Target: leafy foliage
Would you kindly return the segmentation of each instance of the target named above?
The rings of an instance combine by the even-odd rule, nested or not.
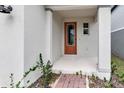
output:
[[[13,77],[13,73],[11,73],[10,78],[11,79],[10,83],[10,87],[13,88],[14,88],[14,84]]]
[[[99,78],[93,74],[92,73],[91,79],[93,80],[97,80]]]
[[[109,81],[105,82],[104,83],[104,87],[107,88],[112,88],[113,86],[111,82]]]
[[[40,53],[39,58],[40,59],[38,63],[37,61],[38,66],[41,71],[41,72],[43,75],[42,74],[43,82],[42,83],[44,88],[50,87],[49,86],[49,85],[51,81],[53,73],[52,72],[52,66],[49,60],[46,64],[43,62],[42,55]]]
[[[76,75],[79,75],[78,71],[77,73],[76,71]]]
[[[107,88],[112,88],[113,86],[110,78],[110,81],[107,81],[105,77],[104,79],[104,87]]]
[[[43,65],[43,77],[42,75],[43,79],[43,87],[46,87],[44,88],[49,87],[50,82],[52,77],[52,69],[51,71],[52,65],[51,66],[50,61],[48,61],[46,65]]]
[[[117,69],[117,66],[116,65],[112,60],[111,65],[112,74],[114,74]]]
[[[82,72],[80,69],[80,73],[81,79],[83,77]]]
[[[121,59],[115,56],[112,56],[112,74],[114,74],[118,76],[120,82],[124,83],[124,61]]]
[[[52,76],[52,65],[51,65],[49,60],[45,65],[42,58],[42,54],[40,52],[39,57],[39,61],[37,61],[35,66],[32,66],[31,69],[30,67],[28,71],[26,71],[20,81],[18,81],[15,85],[13,81],[14,81],[13,79],[13,75],[11,72],[10,79],[11,79],[10,86],[12,88],[16,87],[17,88],[21,88],[22,87],[23,88],[27,86],[21,86],[21,83],[29,74],[37,69],[40,69],[43,79],[43,87],[49,87],[49,84],[51,80]],[[31,81],[29,80],[26,82],[28,83]]]
[[[90,86],[93,87],[99,87],[104,88],[102,87],[109,88],[113,88],[113,87],[117,88],[115,87],[120,88],[121,86],[121,89],[124,85],[124,60],[123,60],[116,56],[112,56],[111,68],[112,74],[112,78],[111,76],[110,81],[107,81],[105,77],[104,80],[102,80],[98,78],[96,80],[96,78],[93,74],[92,77],[90,79],[91,83],[90,81]]]

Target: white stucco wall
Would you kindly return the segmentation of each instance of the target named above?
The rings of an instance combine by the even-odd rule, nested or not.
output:
[[[64,25],[64,22],[77,22],[77,55],[87,57],[97,57],[98,47],[98,28],[97,30],[98,25],[97,25],[94,17],[77,17],[75,18],[64,18],[63,23]],[[83,24],[84,22],[88,22],[89,24],[89,35],[84,35],[83,32]],[[62,47],[63,54],[64,56],[64,30],[61,32],[63,32],[63,36],[61,37],[63,37],[62,45],[63,49]],[[64,26],[63,27],[64,29]]]
[[[45,59],[46,55],[46,51],[45,53],[46,47],[46,36],[45,19],[45,11],[44,6],[36,5],[28,5],[24,7],[25,11],[24,9],[25,22],[24,20],[25,25],[24,28],[25,28],[24,35],[24,71],[27,71],[29,68],[30,67],[36,64],[36,61],[40,60],[39,59],[39,53],[42,53],[43,55],[43,59]],[[25,79],[25,84],[27,79],[31,80],[31,83],[35,81],[41,76],[41,73],[38,71],[36,71],[32,73]]]
[[[22,76],[23,72],[23,68],[24,64],[23,66],[24,58],[23,54],[24,52],[24,6],[19,6],[20,5],[16,6],[12,6],[13,8],[13,10],[11,14],[6,14],[0,13],[0,87],[9,87],[10,81],[10,77],[9,79],[10,73],[14,73],[14,80],[15,82],[19,81]]]
[[[52,58],[52,23],[53,19],[52,18],[53,14],[51,10],[46,10],[46,18],[45,22],[46,26],[44,27],[46,27],[45,32],[46,30],[45,40],[46,38],[46,51],[45,49],[46,53],[46,56],[48,60],[52,63],[53,63]]]
[[[110,74],[111,72],[111,8],[109,7],[100,7],[98,10],[98,15],[99,31],[99,54],[98,52],[99,56],[99,61],[98,68],[99,72],[103,73],[107,73]],[[110,75],[109,77],[105,77],[108,79],[110,79]],[[104,76],[103,74],[102,76]]]
[[[52,57],[53,61],[54,62],[59,59],[62,55],[62,20],[61,16],[56,13],[53,13],[53,21],[52,25],[53,23],[52,28],[52,55],[53,59]]]

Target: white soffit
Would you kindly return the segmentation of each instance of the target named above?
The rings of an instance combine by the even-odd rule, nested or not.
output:
[[[67,10],[74,10],[83,9],[81,10],[85,9],[83,10],[88,9],[97,8],[97,5],[46,5],[46,8],[50,8],[54,11],[58,11]]]
[[[91,16],[95,16],[97,11],[97,5],[49,5],[47,6],[46,7],[46,8],[50,8],[51,9],[55,12],[62,16],[63,17],[82,17]]]

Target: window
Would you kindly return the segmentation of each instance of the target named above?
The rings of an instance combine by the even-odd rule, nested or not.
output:
[[[67,32],[68,41],[68,45],[73,45],[74,43],[74,25],[70,25],[72,24],[68,25]]]
[[[84,35],[88,35],[89,33],[89,24],[87,23],[83,23],[83,33]]]

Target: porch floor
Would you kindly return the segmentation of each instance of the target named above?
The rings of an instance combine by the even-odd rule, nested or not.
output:
[[[92,74],[96,73],[97,69],[96,70],[97,66],[97,58],[95,57],[83,57],[75,55],[64,55],[64,56],[60,58],[60,59],[55,62],[54,61],[53,67],[54,68],[52,68],[54,73],[60,73],[61,72],[65,74],[75,74],[77,72],[82,71],[82,74]]]

